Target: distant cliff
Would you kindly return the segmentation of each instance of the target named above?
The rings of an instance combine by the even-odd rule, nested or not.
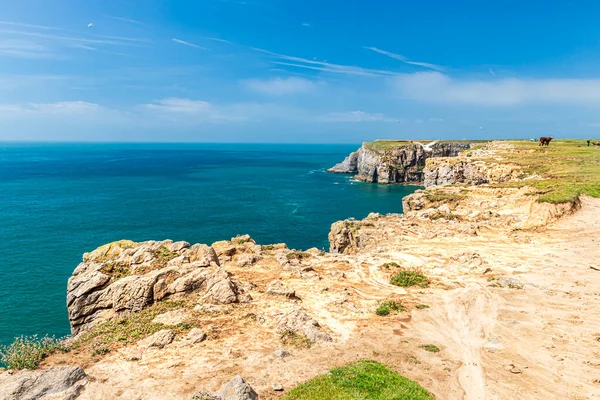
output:
[[[436,157],[456,157],[459,152],[469,149],[471,144],[467,142],[439,142],[432,145],[423,145],[419,142],[405,141],[376,141],[374,142],[365,142],[360,149],[352,153],[342,162],[327,170],[327,172],[336,173],[355,174],[355,178],[362,181],[387,184],[391,183],[424,182],[424,175],[425,159]]]

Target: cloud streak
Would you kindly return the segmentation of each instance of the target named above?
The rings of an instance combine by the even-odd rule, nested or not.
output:
[[[251,79],[242,81],[242,85],[250,90],[264,95],[275,96],[308,93],[315,91],[317,85],[313,81],[306,79],[294,77],[288,78],[273,78],[264,80],[258,79]]]
[[[207,50],[207,48],[179,39],[173,38],[172,41],[176,43],[191,47],[200,49]]]
[[[410,60],[410,59],[402,55],[397,54],[374,47],[363,47],[366,49],[389,57],[400,61],[406,64],[418,66],[425,68],[434,70],[439,71],[443,71],[446,69],[443,67],[435,64]]]
[[[600,79],[522,79],[512,78],[489,80],[454,79],[447,75],[437,72],[423,72],[412,74],[405,74],[392,78],[392,88],[396,95],[401,98],[430,103],[447,103],[455,105],[508,107],[530,104],[589,105],[594,106],[600,106]]]

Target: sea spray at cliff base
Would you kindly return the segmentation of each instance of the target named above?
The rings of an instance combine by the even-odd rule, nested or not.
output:
[[[210,243],[246,233],[262,244],[285,242],[292,248],[305,249],[311,247],[328,248],[327,235],[333,222],[350,217],[363,218],[371,212],[400,213],[402,197],[414,191],[417,186],[364,184],[352,181],[352,176],[328,174],[323,171],[344,159],[358,145],[313,145],[163,144],[159,145],[75,144],[0,144],[0,344],[8,344],[15,336],[36,334],[67,335],[69,330],[65,301],[67,280],[85,252],[112,241],[129,239],[137,241],[171,239],[199,243]]]

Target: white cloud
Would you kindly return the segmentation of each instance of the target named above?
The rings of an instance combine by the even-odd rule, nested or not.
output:
[[[251,79],[242,81],[242,84],[247,88],[258,93],[266,95],[276,96],[292,94],[313,92],[317,86],[313,81],[306,79],[294,77],[290,77],[288,78],[273,78],[264,80],[258,79]]]
[[[324,115],[319,118],[321,121],[328,122],[402,122],[401,120],[392,118],[380,113],[371,113],[360,111],[351,111],[349,112],[341,112],[331,113]]]
[[[600,79],[523,79],[509,78],[490,81],[482,80],[454,79],[438,72],[423,72],[425,73],[405,74],[392,78],[393,87],[397,95],[401,98],[433,103],[443,103],[492,106],[514,106],[524,104],[538,104],[547,103],[580,105],[584,104],[600,106]]]
[[[365,68],[354,66],[336,64],[325,61],[317,61],[299,57],[280,54],[257,48],[251,48],[251,49],[268,55],[279,61],[272,61],[272,64],[290,66],[294,67],[321,71],[347,75],[368,76],[387,76],[396,75],[396,73],[391,71]]]
[[[189,42],[174,38],[171,40],[176,43],[191,47],[202,49],[206,50],[206,48]]]
[[[0,115],[9,116],[15,116],[27,114],[63,115],[80,115],[96,113],[105,109],[98,104],[81,101],[62,101],[64,102],[46,103],[10,104],[6,105],[0,105]]]
[[[387,51],[374,47],[365,47],[365,49],[373,51],[380,54],[385,55],[392,58],[400,61],[407,64],[419,66],[426,68],[435,70],[439,71],[443,71],[444,67],[437,65],[429,63],[416,61],[412,61],[406,57],[402,55],[397,54]]]
[[[49,58],[54,56],[52,49],[46,46],[30,40],[8,39],[2,39],[0,42],[0,56],[4,56],[18,58]]]

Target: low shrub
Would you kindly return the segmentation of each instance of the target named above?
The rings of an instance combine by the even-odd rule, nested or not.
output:
[[[427,287],[430,283],[429,279],[419,271],[414,269],[405,269],[393,275],[390,281],[391,284],[402,287],[406,287],[419,286],[423,288]]]
[[[386,301],[382,303],[381,303],[376,310],[376,314],[380,316],[385,316],[389,315],[392,311],[405,311],[405,308],[399,303],[395,301]]]
[[[56,352],[68,352],[69,348],[64,343],[64,339],[58,339],[46,336],[40,339],[36,336],[23,336],[15,338],[13,344],[6,346],[0,346],[0,364],[5,365],[9,369],[19,370],[28,369],[32,370],[36,369],[41,361],[48,356]]]

